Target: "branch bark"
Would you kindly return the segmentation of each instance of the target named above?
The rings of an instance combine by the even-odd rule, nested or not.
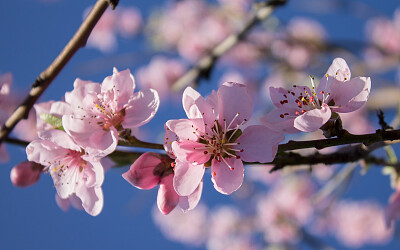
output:
[[[42,94],[52,82],[59,73],[65,66],[76,52],[81,48],[85,46],[88,38],[91,32],[98,21],[106,10],[109,5],[114,9],[118,3],[118,0],[98,0],[75,34],[56,58],[47,69],[42,72],[33,83],[30,93],[20,105],[16,109],[1,128],[0,133],[0,145],[21,119],[27,119],[30,110]]]

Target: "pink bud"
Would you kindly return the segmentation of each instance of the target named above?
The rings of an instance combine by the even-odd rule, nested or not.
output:
[[[12,168],[10,175],[10,178],[13,185],[19,187],[27,187],[36,183],[38,180],[42,171],[43,167],[43,166],[34,162],[33,162],[25,161],[27,162],[22,162],[16,166]]]
[[[156,167],[163,163],[160,156],[157,153],[148,152],[141,155],[131,166],[129,170],[121,176],[132,185],[140,189],[151,189],[158,185],[161,177],[154,174],[154,171]]]

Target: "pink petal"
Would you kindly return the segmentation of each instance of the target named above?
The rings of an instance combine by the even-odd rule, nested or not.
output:
[[[69,135],[90,154],[96,155],[101,157],[109,154],[113,152],[117,146],[118,140],[118,133],[114,127],[112,127],[108,130],[105,130],[96,124],[96,120],[83,119],[83,120],[74,118],[74,115],[65,115],[62,119],[62,123],[64,128]]]
[[[346,62],[343,58],[335,58],[332,63],[330,67],[328,69],[326,73],[327,75],[335,77],[337,80],[342,81],[350,80],[351,76],[351,73],[349,68]]]
[[[159,105],[159,97],[157,92],[152,89],[148,89],[150,90],[140,91],[134,94],[130,99],[125,110],[125,118],[121,125],[125,128],[133,128],[141,126],[145,124],[151,120],[154,116],[158,109]]]
[[[186,212],[195,208],[197,205],[201,197],[203,186],[203,181],[201,181],[198,186],[193,193],[187,196],[180,196],[179,199],[179,205],[184,212]]]
[[[49,141],[45,141],[40,139],[33,141],[27,146],[26,151],[28,160],[31,161],[47,166],[48,166],[49,162],[48,164],[49,159],[57,159],[61,156],[64,156],[67,152],[68,154],[68,150],[58,147],[53,143]]]
[[[194,123],[193,120],[185,119],[182,119],[178,120],[171,120],[167,121],[166,126],[179,137],[180,140],[185,141],[189,140],[192,141],[197,141],[199,138],[197,134],[199,133],[196,130],[197,128]]]
[[[187,196],[192,194],[202,180],[204,175],[205,169],[204,165],[195,165],[185,162],[176,161],[174,179],[174,187],[177,193],[181,196]]]
[[[0,145],[0,162],[7,162],[9,159],[8,153],[5,147],[5,144],[4,143]]]
[[[77,145],[74,141],[66,132],[59,130],[47,130],[39,133],[39,137],[43,140],[47,140],[65,149],[70,149],[76,151],[81,151],[81,147]]]
[[[56,192],[55,199],[57,204],[59,208],[65,212],[67,212],[68,211],[70,206],[70,202],[68,198],[66,199],[61,198]]]
[[[190,162],[194,164],[201,164],[205,163],[210,159],[211,155],[208,153],[203,153],[207,151],[204,149],[205,145],[204,144],[192,141],[183,141],[179,142],[173,142],[172,145],[172,152],[173,150],[175,156],[181,161]]]
[[[295,128],[304,132],[312,132],[316,131],[330,119],[331,115],[331,111],[327,104],[323,104],[321,109],[315,109],[308,111],[302,115],[298,116],[294,121],[294,126]]]
[[[103,193],[101,187],[95,187],[87,188],[87,187],[83,185],[79,185],[79,186],[76,191],[76,195],[81,199],[83,208],[84,208],[87,213],[93,216],[97,216],[101,211],[103,207],[104,202]]]
[[[175,191],[173,185],[173,180],[174,178],[172,174],[169,175],[164,177],[161,180],[160,186],[158,191],[157,200],[157,204],[160,211],[165,215],[170,213],[177,205],[179,201],[179,197],[177,193]]]
[[[117,110],[121,110],[128,101],[133,94],[135,87],[135,82],[133,77],[129,69],[119,72],[115,67],[113,70],[113,75],[105,78],[101,86],[101,92],[113,91],[115,100],[118,101]]]
[[[390,198],[389,204],[385,210],[385,220],[387,228],[390,228],[392,222],[400,218],[400,193],[398,190],[397,192],[393,194]]]
[[[219,123],[223,126],[225,122],[227,126],[233,121],[230,128],[234,128],[245,120],[249,120],[252,114],[253,110],[253,101],[247,90],[247,86],[237,83],[227,82],[219,87],[217,94],[218,94],[219,114]]]
[[[211,167],[212,181],[216,190],[223,194],[227,194],[228,195],[237,190],[242,184],[244,176],[244,169],[243,162],[240,160],[232,157],[230,158],[225,158],[225,160],[229,165],[229,166],[223,161],[219,162],[213,159]]]
[[[264,163],[269,162],[273,160],[276,154],[278,147],[279,143],[283,141],[285,137],[283,134],[272,130],[264,126],[260,125],[248,126],[244,131],[242,135],[238,138],[236,142],[241,144],[234,147],[238,149],[243,149],[243,152],[238,152],[237,154],[243,161]]]
[[[271,129],[278,130],[278,129],[284,133],[293,134],[300,132],[299,130],[294,127],[294,120],[296,115],[295,112],[298,111],[294,109],[278,108],[271,111],[266,115],[261,118],[260,117],[260,122]],[[286,113],[290,114],[282,117],[282,119],[281,115]]]
[[[335,97],[333,98],[335,102],[335,106],[341,106],[337,108],[335,107],[331,109],[336,112],[341,112],[345,113],[354,111],[360,108],[365,104],[368,99],[370,91],[371,85],[371,81],[369,77],[357,77],[345,82],[338,82],[332,88],[332,92],[335,91]]]
[[[140,189],[151,189],[158,185],[160,181],[160,176],[154,175],[154,169],[161,164],[163,164],[158,154],[149,152],[143,154],[131,165],[129,170],[121,176],[132,185]]]
[[[213,124],[215,119],[215,116],[212,110],[213,107],[200,95],[197,91],[190,87],[187,87],[184,92],[182,100],[184,109],[186,113],[188,118],[191,119],[202,118],[204,123],[207,124]]]
[[[65,98],[66,102],[74,106],[79,106],[84,107],[83,102],[85,98],[88,93],[95,93],[97,94],[101,92],[101,87],[99,83],[96,83],[88,81],[83,81],[79,79],[76,79],[74,83],[74,89],[72,92],[66,93]]]

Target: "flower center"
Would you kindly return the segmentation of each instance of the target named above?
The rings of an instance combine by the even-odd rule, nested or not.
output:
[[[243,152],[243,149],[235,148],[232,146],[241,145],[235,141],[240,137],[243,131],[239,128],[248,120],[244,119],[242,123],[238,124],[234,129],[232,126],[233,122],[236,120],[239,115],[239,112],[232,120],[228,125],[225,119],[223,121],[224,123],[222,127],[218,122],[218,120],[215,120],[213,126],[211,127],[205,124],[205,128],[206,132],[199,135],[200,139],[199,142],[204,144],[204,147],[195,149],[205,150],[202,152],[205,154],[211,154],[210,160],[205,164],[206,167],[211,166],[211,161],[214,159],[219,162],[223,161],[227,164],[232,171],[233,167],[230,166],[225,159],[226,158],[234,157],[238,159],[241,157],[236,155],[237,152]]]
[[[312,87],[311,90],[307,87],[294,85],[292,89],[287,91],[287,93],[283,93],[282,96],[283,97],[280,101],[280,104],[284,106],[293,110],[294,109],[293,113],[288,112],[280,114],[280,118],[291,117],[296,117],[303,114],[308,111],[315,109],[322,109],[322,104],[326,102],[331,94],[332,93],[325,93],[325,91],[320,91],[319,94],[316,91],[315,83],[314,81],[314,77],[310,76],[310,78]]]
[[[97,98],[97,101],[93,103],[95,107],[91,107],[91,111],[95,114],[93,118],[101,120],[96,123],[105,130],[109,130],[111,127],[115,127],[118,130],[122,129],[121,127],[121,123],[123,122],[125,114],[125,110],[123,109],[118,112],[115,111],[115,107],[114,109],[110,104],[106,104],[106,101],[101,98]]]

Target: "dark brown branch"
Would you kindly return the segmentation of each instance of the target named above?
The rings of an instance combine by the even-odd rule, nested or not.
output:
[[[72,57],[80,48],[84,47],[91,32],[98,21],[109,5],[113,8],[118,4],[118,0],[98,0],[75,34],[57,57],[46,70],[42,72],[33,84],[29,94],[25,99],[10,116],[0,130],[0,144],[9,134],[21,119],[26,119],[32,106],[33,106],[41,95],[47,88]]]
[[[236,45],[245,36],[248,31],[261,21],[264,20],[271,15],[271,14],[276,7],[286,4],[287,0],[273,0],[258,4],[255,11],[241,30],[235,34],[229,36],[221,42],[214,48],[205,56],[199,60],[197,64],[194,66],[181,77],[171,86],[174,91],[178,91],[180,90],[189,84],[198,80],[202,77],[207,77],[215,63],[222,55]]]

